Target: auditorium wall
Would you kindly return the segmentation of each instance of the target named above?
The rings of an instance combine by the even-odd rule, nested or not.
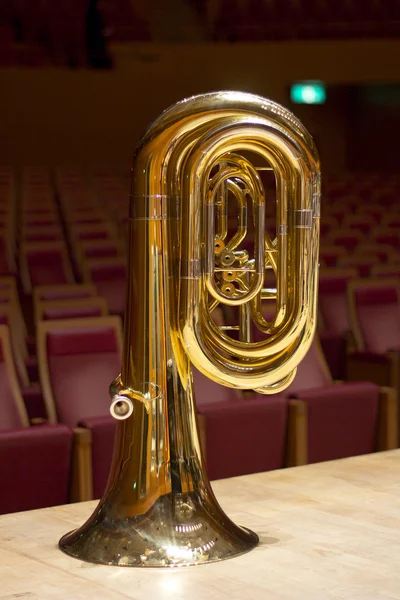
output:
[[[0,69],[0,98],[1,126],[0,163],[19,164],[129,164],[136,144],[146,125],[170,104],[188,95],[224,88],[249,91],[267,96],[290,107],[304,122],[317,140],[325,170],[339,171],[347,167],[349,119],[345,98],[339,87],[352,83],[396,81],[400,79],[400,41],[366,41],[265,43],[261,44],[214,44],[170,45],[142,44],[114,47],[115,68],[109,71],[42,69]],[[294,80],[321,79],[328,85],[328,102],[323,106],[293,106],[289,99],[289,86]]]

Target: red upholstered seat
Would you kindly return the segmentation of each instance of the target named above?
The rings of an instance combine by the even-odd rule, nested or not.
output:
[[[302,390],[319,389],[332,385],[332,378],[321,349],[318,337],[316,335],[308,352],[298,366],[296,375],[289,387],[284,390],[283,394],[287,396],[292,394],[301,392]]]
[[[96,290],[94,285],[90,284],[68,284],[64,285],[55,285],[37,286],[34,291],[34,302],[45,301],[79,298],[85,298],[97,295],[96,294]]]
[[[398,279],[396,280],[400,282],[400,262],[399,264],[389,265],[374,265],[371,270],[371,277],[378,277]]]
[[[376,221],[374,219],[371,215],[363,215],[354,214],[350,215],[346,215],[343,222],[343,227],[350,229],[355,229],[359,231],[364,234],[368,234],[376,225]]]
[[[354,334],[359,350],[365,350],[379,354],[383,354],[390,350],[400,349],[400,289],[395,280],[388,280],[382,279],[362,282],[358,280],[353,280],[349,286],[349,308],[353,323]]]
[[[21,264],[21,274],[23,281],[25,293],[30,293],[32,287],[43,285],[53,285],[71,283],[73,282],[73,275],[64,244],[59,242],[27,242],[21,244],[20,254]]]
[[[125,257],[110,257],[108,258],[97,258],[87,259],[85,266],[85,280],[94,284],[96,287],[98,295],[106,298],[110,313],[123,316],[125,307],[126,287],[127,270]]]
[[[285,463],[287,420],[287,401],[284,397],[277,395],[266,398],[258,396],[245,400],[216,402],[198,405],[198,412],[205,425],[206,438],[205,447],[207,470],[210,479],[216,479],[236,476],[275,469],[283,467]]]
[[[0,514],[36,509],[57,505],[66,504],[69,499],[72,433],[65,425],[46,425],[21,429],[10,429],[6,431],[0,431],[0,471],[1,477]]]
[[[323,330],[340,336],[346,334],[350,328],[347,303],[347,283],[358,275],[354,269],[331,269],[327,268],[320,270],[318,304],[323,322]]]
[[[194,390],[197,407],[201,407],[205,405],[231,401],[239,399],[238,393],[235,389],[218,384],[209,378],[193,367],[192,366]]]
[[[121,361],[121,324],[118,317],[95,317],[87,319],[76,319],[68,321],[43,321],[38,324],[38,345],[40,374],[42,386],[49,417],[52,422],[58,420],[72,427],[76,426],[79,421],[87,417],[109,415],[110,398],[108,392],[109,386],[120,371]]]
[[[0,501],[0,514],[46,507],[68,502],[70,476],[72,432],[64,425],[29,427],[29,421],[19,387],[12,358],[8,330],[6,326],[0,324],[0,478],[1,482]]]
[[[346,359],[346,343],[347,335],[350,330],[347,302],[347,285],[348,281],[357,276],[357,271],[352,268],[320,268],[318,305],[319,309],[319,331],[321,344],[331,372],[334,378],[341,379],[345,377]]]
[[[378,420],[380,387],[368,382],[350,383],[306,391],[296,394],[305,403],[307,412],[307,429],[308,463],[316,462],[336,459],[373,452],[377,449],[378,429]]]
[[[359,244],[365,239],[363,233],[357,230],[349,229],[347,230],[343,229],[335,232],[331,232],[328,236],[329,243],[340,246],[344,247],[348,252],[352,252],[358,244]]]
[[[87,298],[76,298],[64,300],[56,300],[41,302],[38,303],[35,317],[38,320],[49,320],[68,319],[94,317],[105,316],[108,314],[108,308],[105,299],[96,296]]]
[[[320,249],[320,258],[327,267],[335,267],[337,264],[339,258],[347,254],[346,248],[339,246],[327,245],[323,245]]]

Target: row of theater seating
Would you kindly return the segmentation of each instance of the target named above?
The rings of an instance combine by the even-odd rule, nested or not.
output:
[[[4,169],[0,197],[0,275],[20,275],[23,292],[28,297],[36,285],[71,283],[76,281],[95,282],[101,295],[106,296],[111,313],[122,314],[124,305],[126,270],[125,236],[126,232],[127,199],[128,193],[124,195],[124,212],[118,199],[123,197],[123,183],[117,176],[96,175],[91,189],[70,169],[58,175],[54,186],[48,170],[44,169],[25,170],[20,186],[20,200],[17,200],[16,183],[12,173]]]
[[[32,67],[51,65],[67,67],[108,66],[106,59],[105,40],[118,42],[151,40],[147,21],[139,17],[130,0],[108,0],[100,2],[96,0],[60,0],[56,2],[23,0],[3,0],[0,4],[0,65],[11,66],[16,65]],[[102,64],[96,64],[94,60],[103,58]]]
[[[120,370],[122,327],[120,318],[115,316],[86,317],[87,302],[82,303],[83,313],[77,317],[77,296],[91,292],[83,286],[67,287],[55,287],[39,290],[35,298],[36,312],[42,320],[37,322],[37,350],[40,382],[46,423],[28,416],[35,412],[29,404],[29,397],[23,397],[14,359],[18,349],[11,346],[8,326],[0,325],[2,385],[0,396],[0,467],[3,485],[9,491],[0,501],[0,511],[5,512],[100,496],[104,489],[111,460],[115,423],[108,413],[109,405],[108,386]],[[209,474],[212,479],[306,463],[397,447],[397,395],[391,390],[366,382],[334,384],[317,339],[301,365],[297,376],[288,390],[272,398],[253,394],[244,396],[233,390],[219,386],[195,371],[194,381],[201,438]],[[9,466],[9,453],[12,448],[17,448],[18,471]],[[58,305],[54,297],[66,296],[70,298],[72,293],[76,298],[69,304],[66,298]],[[67,320],[71,309],[76,318]],[[38,459],[43,452],[45,461]]]
[[[397,391],[395,353],[386,356],[386,349],[394,349],[398,328],[398,295],[396,286],[382,280],[383,293],[363,293],[368,298],[375,298],[376,302],[367,304],[378,316],[382,308],[380,297],[385,300],[383,310],[388,317],[383,327],[367,320],[367,344],[356,346],[358,353],[352,356],[351,368],[346,368],[346,343],[349,338],[350,323],[346,292],[350,279],[354,290],[356,272],[348,273],[343,280],[340,273],[321,270],[319,323],[322,346],[334,377],[338,377],[338,364],[346,376],[359,382],[334,385],[317,340],[302,365],[294,384],[286,393],[274,398],[239,398],[230,390],[216,386],[197,373],[195,377],[199,418],[209,471],[212,478],[225,477],[259,470],[359,453],[397,445],[397,395],[380,388],[388,385]],[[83,499],[99,495],[104,487],[111,452],[114,423],[107,415],[109,403],[107,387],[117,373],[120,359],[114,360],[113,372],[108,374],[102,389],[90,399],[81,391],[90,389],[97,364],[103,364],[99,356],[90,363],[86,353],[79,354],[80,338],[88,336],[86,317],[93,319],[111,319],[104,314],[110,307],[97,286],[72,284],[48,290],[34,285],[26,288],[27,295],[33,292],[35,328],[28,337],[14,280],[3,279],[0,288],[1,307],[11,304],[14,310],[2,320],[12,331],[12,353],[20,392],[30,421],[43,418],[62,422],[73,433],[72,462],[75,483],[69,489],[72,498]],[[56,196],[44,173],[36,170],[23,175],[22,209],[17,215],[24,223],[26,208],[37,209],[46,195],[43,211],[57,208],[66,247],[74,270],[79,274],[81,239],[75,245],[71,225],[71,216],[93,209],[93,205],[87,206],[90,190],[78,171],[65,169],[55,177]],[[111,175],[99,172],[95,178],[96,209],[107,208],[117,226],[123,225],[126,207],[125,192]],[[64,377],[73,380],[73,364],[85,366],[76,388],[81,394],[79,403],[68,406],[69,393],[63,395]],[[51,330],[51,322],[58,323],[62,335],[51,344],[44,341],[44,333]],[[20,256],[24,238],[19,227],[18,247]],[[102,395],[101,413],[95,413],[96,401]],[[376,376],[376,385],[359,383]],[[77,338],[69,331],[77,321]],[[360,416],[364,409],[372,417],[364,420]],[[107,238],[103,238],[98,247],[107,246]],[[221,453],[221,438],[228,458]],[[49,349],[56,352],[54,358],[48,355]],[[271,414],[275,406],[277,421]],[[360,431],[360,436],[345,431]],[[321,414],[326,416],[325,430]],[[86,297],[85,302],[75,296]],[[80,433],[74,432],[78,424]],[[102,256],[99,261],[111,258]],[[242,437],[248,429],[248,437]]]
[[[292,39],[330,39],[391,36],[397,35],[400,27],[400,9],[395,0],[355,0],[351,1],[341,0],[331,3],[324,0],[289,0],[285,2],[278,0],[253,0],[246,2],[227,0],[190,0],[206,23],[210,38],[217,41],[229,41],[233,42]]]

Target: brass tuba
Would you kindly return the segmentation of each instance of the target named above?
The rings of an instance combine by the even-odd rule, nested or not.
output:
[[[193,392],[191,364],[215,382],[243,390],[253,389],[263,394],[277,393],[289,385],[311,343],[315,329],[318,271],[320,180],[319,158],[311,136],[292,113],[268,99],[233,90],[194,96],[171,106],[150,126],[136,150],[132,172],[129,236],[128,284],[124,331],[124,349],[121,373],[111,386],[111,414],[118,420],[113,460],[106,491],[90,519],[78,529],[60,539],[61,550],[84,561],[113,565],[151,567],[193,565],[222,560],[248,551],[258,544],[257,534],[232,522],[221,509],[210,486],[202,460]],[[272,169],[276,183],[276,237],[268,235],[265,225],[266,199],[260,173],[263,168]],[[231,308],[239,323],[230,330],[216,323],[213,310],[219,306]],[[237,231],[231,236],[227,221],[232,203],[236,207]],[[263,300],[275,300],[275,313],[271,320],[264,315]],[[275,275],[276,287],[265,287],[266,273]],[[252,342],[253,325],[262,333],[262,341]],[[250,229],[253,241],[243,246]]]

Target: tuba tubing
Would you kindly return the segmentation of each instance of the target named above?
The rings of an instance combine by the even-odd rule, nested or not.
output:
[[[315,333],[318,275],[320,176],[318,153],[309,133],[292,113],[272,101],[246,93],[225,91],[191,97],[168,108],[148,129],[135,151],[131,180],[127,291],[121,373],[110,386],[111,412],[117,424],[113,458],[106,490],[89,521],[60,539],[60,548],[71,556],[94,563],[123,566],[157,567],[186,566],[218,561],[246,552],[258,545],[257,534],[232,522],[219,506],[208,480],[199,440],[191,364],[216,383],[239,389],[254,389],[264,394],[278,393],[291,383]],[[265,163],[274,172],[276,183],[276,236],[273,240],[265,228],[266,196],[259,172]],[[212,317],[215,307],[238,311],[238,326],[223,326]],[[237,203],[237,232],[230,236],[228,225],[230,203]],[[263,313],[263,300],[275,301],[275,313],[269,320]],[[263,287],[266,271],[275,272],[276,288]],[[263,341],[252,342],[252,323],[264,335]],[[244,245],[250,228],[253,232],[253,255]]]

